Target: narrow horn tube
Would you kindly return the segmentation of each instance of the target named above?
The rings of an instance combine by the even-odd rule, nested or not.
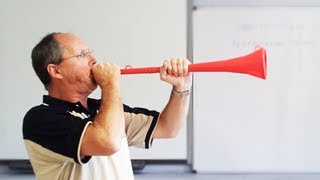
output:
[[[121,73],[122,75],[131,74],[147,74],[156,73],[160,73],[160,67],[152,67],[136,68],[132,68],[132,67],[128,65],[125,69],[121,69]]]

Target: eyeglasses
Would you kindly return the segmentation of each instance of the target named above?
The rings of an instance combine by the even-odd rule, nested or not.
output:
[[[65,58],[61,59],[64,60],[76,57],[80,58],[84,58],[82,59],[87,58],[88,58],[88,56],[93,54],[94,51],[89,49],[87,50],[80,51],[82,52],[80,54]]]

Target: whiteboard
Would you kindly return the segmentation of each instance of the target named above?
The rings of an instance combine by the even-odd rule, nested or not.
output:
[[[22,135],[22,120],[26,112],[32,107],[42,102],[42,95],[46,93],[40,81],[32,69],[30,54],[32,49],[43,36],[50,32],[72,32],[81,37],[94,51],[97,58],[100,62],[113,62],[124,68],[128,64],[134,67],[153,66],[160,66],[165,58],[186,57],[186,0],[172,0],[150,1],[146,0],[126,1],[110,0],[106,1],[92,0],[94,1],[76,0],[66,1],[62,0],[50,1],[30,0],[26,1],[10,0],[0,0],[0,19],[2,23],[0,31],[0,53],[1,69],[0,73],[1,93],[0,109],[2,117],[0,123],[0,159],[28,159],[24,146]],[[133,75],[121,77],[121,90],[123,102],[131,106],[141,106],[161,111],[166,104],[170,94],[171,86],[160,81],[159,75]],[[135,148],[130,149],[132,159],[186,159],[186,130],[185,126],[177,138],[168,140],[155,140],[152,150],[139,150]],[[91,97],[99,98],[100,91],[96,91]]]
[[[320,7],[204,7],[193,11],[194,63],[210,60],[222,60],[245,55],[253,51],[255,46],[259,45],[266,48],[268,61],[268,76],[266,81],[247,75],[228,73],[200,73],[195,75],[194,86],[194,161],[193,168],[198,172],[286,172],[320,172],[320,128],[320,73],[319,69],[320,65]]]

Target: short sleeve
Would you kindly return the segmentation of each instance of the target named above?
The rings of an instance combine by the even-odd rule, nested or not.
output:
[[[80,158],[80,148],[82,137],[84,133],[87,126],[91,123],[91,119],[81,116],[75,112],[71,112],[64,109],[56,109],[47,107],[43,105],[32,109],[28,112],[24,118],[23,125],[23,136],[25,140],[29,140],[35,143],[48,150],[73,159],[77,163],[85,163],[92,157],[88,156]]]
[[[129,146],[133,146],[141,148],[145,148],[147,149],[151,147],[153,138],[152,137],[158,120],[159,114],[160,113],[156,111],[138,107],[132,108],[126,105],[124,105],[124,113],[125,119],[126,133],[128,141]]]

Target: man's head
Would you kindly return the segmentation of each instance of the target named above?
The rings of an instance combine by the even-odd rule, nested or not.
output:
[[[37,75],[41,81],[44,85],[46,90],[48,90],[51,78],[47,70],[48,63],[49,64],[59,64],[62,60],[63,49],[62,48],[53,36],[57,35],[62,33],[51,33],[47,35],[33,48],[31,56],[32,60],[32,64],[35,71]]]
[[[81,89],[85,91],[90,91],[94,90],[97,86],[94,80],[91,69],[96,62],[95,57],[90,53],[92,53],[81,39],[73,34],[67,33],[52,33],[47,35],[36,45],[32,51],[32,61],[33,67],[36,73],[41,81],[44,85],[48,91],[52,85],[56,85],[74,89],[81,91]]]

